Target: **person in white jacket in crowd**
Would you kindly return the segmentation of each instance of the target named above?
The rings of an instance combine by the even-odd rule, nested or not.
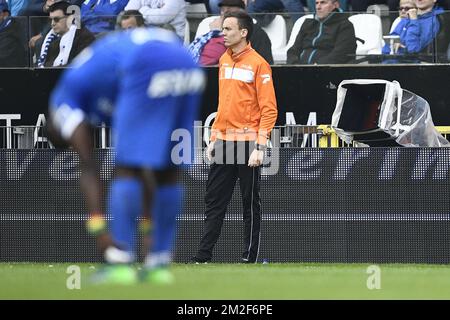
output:
[[[186,5],[184,0],[130,0],[124,10],[139,10],[143,15],[147,25],[151,25],[160,26],[165,24],[169,24],[173,26],[178,36],[183,40],[185,35],[186,13]]]

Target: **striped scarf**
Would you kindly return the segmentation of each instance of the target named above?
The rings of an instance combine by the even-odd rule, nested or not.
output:
[[[210,39],[218,37],[222,34],[220,30],[213,30],[197,38],[189,45],[188,50],[189,52],[192,56],[195,62],[198,63],[200,59],[201,53],[203,51],[204,47],[208,42]]]
[[[42,46],[40,55],[38,59],[37,64],[39,68],[43,68],[47,57],[49,47],[52,41],[53,41],[59,36],[52,30],[50,30],[46,37]]]

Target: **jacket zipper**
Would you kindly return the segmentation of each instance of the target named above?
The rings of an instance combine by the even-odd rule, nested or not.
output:
[[[324,24],[324,23],[334,15],[334,12],[332,12],[329,16],[324,19],[323,21],[317,20],[319,23],[320,24],[319,31],[318,35],[313,39],[312,44],[314,47],[317,41],[322,35]],[[314,56],[317,50],[318,49],[313,49],[308,59],[307,63],[310,64],[312,63],[313,56]]]
[[[232,71],[230,76],[230,80],[234,79],[233,78],[234,69],[236,64],[236,62],[234,62],[232,67]],[[227,127],[229,127],[229,123],[228,110],[230,108],[226,108],[227,111],[226,122]],[[228,101],[227,102],[228,104]]]

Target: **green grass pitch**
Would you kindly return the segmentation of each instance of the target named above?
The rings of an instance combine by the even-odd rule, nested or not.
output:
[[[251,265],[233,264],[219,264],[197,265],[175,264],[171,268],[177,280],[173,285],[162,286],[146,283],[139,283],[130,286],[110,285],[95,285],[89,282],[90,275],[100,266],[91,264],[64,264],[0,263],[0,299],[153,299],[176,300],[194,299],[209,300],[242,299],[373,299],[450,299],[450,266],[444,265],[380,264],[380,289],[369,290],[367,286],[369,264],[295,264],[289,263],[281,264],[275,263]],[[81,289],[67,289],[66,282],[69,276],[66,269],[71,265],[78,265],[80,269]]]

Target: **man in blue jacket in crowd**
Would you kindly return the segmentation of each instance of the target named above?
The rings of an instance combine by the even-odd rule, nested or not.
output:
[[[440,31],[441,25],[437,16],[445,11],[442,8],[435,6],[437,0],[416,0],[416,8],[412,8],[408,10],[408,17],[401,20],[390,35],[396,35],[400,37],[399,43],[395,44],[394,51],[397,54],[420,53],[430,45]],[[388,54],[392,51],[388,42],[383,48],[383,54]]]

